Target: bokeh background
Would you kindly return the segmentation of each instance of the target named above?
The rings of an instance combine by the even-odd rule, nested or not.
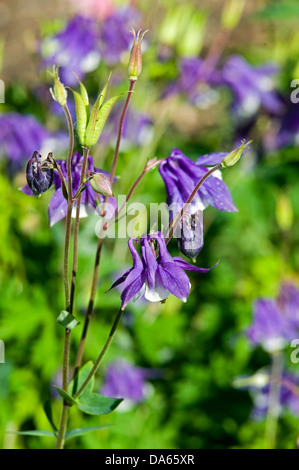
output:
[[[33,429],[50,429],[42,405],[52,398],[54,419],[58,420],[62,403],[53,393],[52,383],[59,383],[63,346],[63,329],[55,322],[63,303],[62,267],[63,221],[49,229],[47,209],[51,191],[40,198],[28,197],[18,190],[25,182],[25,165],[35,149],[44,154],[51,150],[60,158],[66,158],[67,128],[48,91],[51,81],[47,69],[53,63],[60,65],[64,83],[77,87],[70,69],[79,74],[94,99],[112,69],[111,96],[128,88],[127,67],[131,42],[130,27],[150,29],[143,44],[143,70],[137,84],[126,125],[117,172],[121,177],[117,184],[118,194],[125,194],[148,158],[168,156],[174,146],[193,159],[208,152],[229,151],[239,145],[242,138],[254,140],[239,165],[222,173],[239,213],[224,213],[210,207],[205,210],[205,245],[198,258],[198,266],[211,266],[220,258],[220,265],[207,275],[191,275],[192,290],[186,305],[171,295],[165,304],[131,303],[96,380],[97,389],[101,391],[111,365],[121,359],[142,371],[145,382],[138,400],[130,400],[131,388],[136,391],[137,383],[124,384],[129,397],[113,414],[101,417],[86,416],[72,409],[70,427],[110,425],[104,429],[70,441],[68,447],[119,449],[146,448],[295,448],[299,432],[299,415],[285,407],[280,410],[275,437],[269,432],[269,415],[254,413],[254,401],[250,391],[234,387],[236,377],[250,376],[271,363],[269,352],[250,343],[246,331],[252,322],[254,301],[261,297],[276,298],[283,282],[299,285],[299,187],[298,182],[299,106],[291,102],[291,82],[299,76],[298,1],[252,0],[248,1],[190,0],[132,1],[70,1],[50,2],[2,0],[0,6],[0,77],[5,83],[5,103],[0,105],[0,336],[5,343],[5,364],[0,364],[0,447],[5,448],[52,448],[52,438],[20,436],[12,432]],[[95,313],[89,333],[84,359],[95,359],[106,337],[119,303],[118,290],[105,294],[115,276],[132,263],[125,239],[105,242],[101,263]],[[79,270],[75,315],[82,323],[87,302],[97,240],[95,234],[96,215],[82,221],[80,228]],[[120,107],[116,108],[110,117],[101,140],[92,151],[96,166],[110,170]],[[134,200],[146,204],[166,201],[164,184],[157,169],[146,177],[135,192]],[[298,365],[291,362],[288,345],[282,352],[285,369],[299,377]],[[73,361],[81,332],[78,327],[73,334],[71,357]],[[207,76],[200,65],[204,62],[209,65]],[[119,386],[129,378],[125,374],[119,377]],[[171,242],[172,253],[178,253],[176,242]],[[237,56],[243,63],[231,61]],[[74,107],[69,95],[70,110]]]

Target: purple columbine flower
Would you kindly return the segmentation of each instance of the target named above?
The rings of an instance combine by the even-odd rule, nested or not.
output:
[[[101,25],[100,40],[100,52],[104,60],[107,64],[112,65],[119,63],[122,53],[128,50],[133,38],[130,32],[130,27],[134,27],[138,24],[140,17],[139,11],[131,7],[126,7],[118,10],[113,14],[105,19]]]
[[[134,241],[138,242],[138,240],[133,238],[129,239],[128,243],[133,259],[133,267],[122,275],[112,286],[109,290],[121,284],[123,289],[121,296],[122,305],[123,310],[133,298],[142,296],[144,294],[145,299],[154,302],[165,300],[169,294],[173,294],[182,301],[186,301],[190,291],[190,282],[185,270],[203,273],[207,272],[211,269],[202,268],[191,265],[179,257],[172,257],[168,251],[164,237],[161,232],[156,232],[150,235],[143,235],[140,240],[142,256],[141,259],[133,243]],[[155,251],[156,247],[159,253],[157,258]]]
[[[64,218],[67,213],[67,202],[63,195],[62,188],[62,184],[58,174],[55,170],[54,175],[54,185],[56,190],[51,199],[49,205],[49,215],[50,227]],[[80,210],[80,217],[86,217],[97,209],[98,210],[104,202],[105,197],[101,194],[97,194],[92,188],[89,181],[86,186],[88,187],[82,192]],[[72,164],[71,168],[72,172],[73,196],[74,196],[79,187],[83,157],[77,152],[72,157]],[[116,201],[114,197],[110,197],[108,200],[106,219],[112,218],[116,208]],[[93,159],[89,154],[87,169],[88,172],[98,172],[103,173],[109,176],[109,173],[100,169],[94,168]],[[67,181],[67,166],[65,160],[57,160],[57,162],[60,166],[64,177]],[[32,195],[32,192],[28,186],[25,186],[22,190],[25,194]],[[72,217],[75,217],[76,211],[76,203],[74,203]]]
[[[198,182],[208,170],[205,166],[212,166],[218,164],[223,160],[227,153],[214,153],[200,157],[194,162],[186,156],[178,149],[172,149],[171,156],[162,161],[159,167],[159,170],[165,184],[167,193],[167,205],[177,204],[180,208],[185,203]],[[222,211],[226,211],[233,212],[237,210],[234,204],[230,193],[226,185],[221,179],[221,172],[219,171],[211,175],[203,184],[199,189],[196,195],[189,206],[189,212],[192,214],[199,210],[203,210],[210,205]]]
[[[141,402],[145,399],[146,391],[146,379],[148,375],[146,369],[133,366],[126,361],[122,360],[112,362],[106,370],[105,377],[105,381],[100,393],[106,396],[116,398],[125,398],[137,403]]]
[[[236,116],[240,118],[249,118],[258,112],[260,106],[271,113],[280,114],[283,108],[282,103],[275,89],[274,79],[278,72],[278,67],[274,65],[267,65],[255,67],[250,64],[241,56],[235,55],[229,58],[222,69],[217,80],[219,84],[226,85],[232,90],[234,97],[232,108]]]
[[[248,337],[252,344],[257,345],[262,345],[266,351],[272,352],[281,349],[290,341],[298,337],[299,317],[299,292],[294,286],[287,284],[283,284],[280,293],[278,300],[272,299],[258,299],[254,306],[254,319],[252,325],[247,332]]]
[[[22,168],[24,162],[27,161],[32,153],[32,149],[35,148],[42,152],[42,148],[50,136],[49,132],[32,116],[28,115],[22,115],[15,112],[8,112],[10,113],[0,115],[0,158],[5,157],[9,159],[10,166],[14,171]]]
[[[39,196],[50,188],[53,182],[54,170],[50,168],[43,168],[42,165],[41,155],[35,151],[32,156],[27,165],[26,170],[26,176],[28,185],[31,190],[33,194]]]
[[[85,17],[80,15],[75,15],[68,23],[63,31],[51,38],[44,39],[42,45],[42,53],[44,57],[43,65],[57,65],[61,67],[59,72],[61,81],[69,85],[73,85],[77,83],[77,79],[72,72],[76,73],[81,80],[86,73],[95,70],[100,62],[99,41],[99,28],[97,23],[94,19]]]

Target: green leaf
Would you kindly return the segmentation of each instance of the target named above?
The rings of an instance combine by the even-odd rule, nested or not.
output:
[[[92,361],[89,361],[81,368],[76,376],[70,383],[68,389],[69,394],[73,396],[76,392],[82,385],[89,374],[93,366],[94,365]],[[88,395],[92,392],[94,384],[94,377],[92,377],[92,378],[82,393],[81,397],[82,396],[87,393]]]
[[[91,137],[90,144],[89,146],[95,145],[98,140],[103,129],[107,119],[114,105],[121,95],[117,95],[109,100],[101,106],[100,110],[99,110],[93,133]]]
[[[7,433],[21,435],[33,436],[48,437],[56,437],[56,436],[53,432],[45,430],[31,430],[27,431],[20,432],[12,431],[7,431]]]
[[[79,93],[74,90],[70,88],[74,95],[75,104],[76,110],[77,128],[77,132],[79,140],[81,145],[84,145],[85,133],[86,128],[87,124],[88,116],[87,108],[83,98]]]
[[[106,425],[102,425],[104,426],[97,426],[81,428],[76,428],[71,430],[66,433],[66,437],[65,439],[66,441],[71,439],[77,437],[81,436],[90,432],[106,428],[109,427]]]
[[[66,392],[62,389],[57,386],[54,385],[55,390],[56,389],[63,399],[65,399],[68,403],[74,405],[72,404],[77,404],[77,401]]]
[[[75,328],[79,323],[75,318],[73,315],[66,311],[61,311],[61,312],[57,319],[57,322],[67,329],[71,330]]]
[[[102,90],[99,96],[100,100],[99,99],[100,107],[101,107],[103,103],[104,99],[105,98],[108,87],[110,80],[112,74],[110,73],[105,85]]]
[[[58,430],[53,420],[52,412],[52,408],[50,400],[48,400],[44,403],[44,407],[43,407],[47,418],[52,429],[55,435],[58,431]]]
[[[91,393],[89,394],[80,396],[77,403],[80,410],[88,414],[95,415],[100,415],[107,414],[113,411],[123,400],[123,399],[110,398],[96,393]]]
[[[96,130],[97,123],[99,116],[99,112],[103,103],[104,98],[108,87],[111,76],[111,74],[110,74],[106,83],[103,89],[97,98],[96,102],[95,102],[93,107],[91,113],[86,130],[85,137],[85,145],[88,147],[95,144],[90,143],[94,140],[93,137],[94,133]],[[96,141],[98,140],[97,138]]]
[[[89,113],[89,99],[88,94],[86,88],[79,78],[75,72],[73,72],[77,79],[79,83],[80,87],[80,93],[87,110],[87,116]]]

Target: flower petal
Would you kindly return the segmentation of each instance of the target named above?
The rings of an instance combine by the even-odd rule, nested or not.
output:
[[[67,210],[67,202],[64,197],[62,193],[62,189],[60,187],[53,195],[49,203],[49,206],[48,211],[49,215],[50,227],[51,227],[56,223],[63,219],[65,216],[66,218]]]
[[[173,259],[176,265],[181,268],[185,270],[203,273],[208,272],[219,264],[220,260],[214,265],[210,268],[201,268],[194,265],[192,265],[187,262],[180,257],[174,257]]]

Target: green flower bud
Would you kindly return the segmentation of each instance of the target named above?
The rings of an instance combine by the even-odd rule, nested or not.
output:
[[[132,27],[132,32],[134,37],[134,41],[131,52],[128,71],[129,73],[129,79],[132,81],[138,80],[137,79],[141,72],[142,68],[142,61],[141,44],[144,37],[147,32],[147,30],[142,33],[141,34],[141,30],[138,31],[137,36],[135,31]]]
[[[60,81],[58,73],[58,67],[54,65],[52,71],[51,75],[54,81],[54,87],[49,89],[53,99],[61,105],[62,107],[66,105],[67,99],[67,92],[65,87]]]
[[[109,179],[105,174],[96,172],[92,174],[92,178],[90,181],[90,183],[95,192],[102,194],[106,196],[113,196],[112,187]]]
[[[237,163],[241,156],[243,151],[252,141],[247,141],[249,142],[245,143],[245,140],[243,140],[241,146],[234,150],[226,156],[222,162],[221,161],[221,166],[222,168],[231,167],[235,165]]]

